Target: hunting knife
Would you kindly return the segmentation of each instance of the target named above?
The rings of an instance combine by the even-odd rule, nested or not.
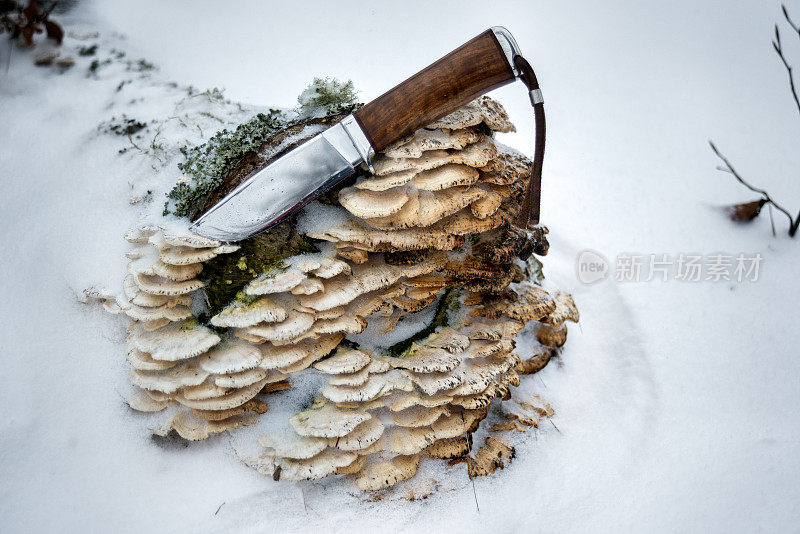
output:
[[[521,78],[528,86],[532,105],[541,104],[542,99],[538,84],[530,86],[525,70],[527,65],[513,36],[503,27],[492,27],[346,117],[334,126],[304,142],[249,177],[194,222],[191,228],[196,234],[226,242],[240,241],[275,225],[354,173],[357,166],[362,163],[369,165],[373,155],[393,142],[454,111],[487,92]]]

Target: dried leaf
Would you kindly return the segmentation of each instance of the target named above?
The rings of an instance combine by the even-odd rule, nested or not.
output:
[[[763,206],[767,202],[763,197],[761,199],[749,202],[727,206],[724,209],[730,219],[737,222],[750,222],[758,216]]]
[[[23,40],[26,45],[31,46],[34,44],[33,37],[33,29],[30,27],[21,27],[19,31],[21,36]]]
[[[36,0],[31,0],[28,5],[22,10],[22,14],[27,18],[28,22],[37,22],[43,14]]]
[[[44,22],[46,32],[48,37],[56,41],[59,45],[63,42],[64,32],[60,25],[48,19],[47,18]]]

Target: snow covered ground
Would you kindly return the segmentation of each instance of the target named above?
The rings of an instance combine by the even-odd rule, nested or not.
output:
[[[0,80],[0,272],[3,280],[0,397],[5,416],[0,424],[0,531],[299,531],[331,527],[343,531],[533,531],[786,532],[800,530],[800,421],[796,401],[800,387],[800,330],[797,326],[799,242],[785,236],[785,221],[776,214],[777,237],[772,237],[767,216],[746,227],[730,223],[713,207],[756,198],[720,171],[705,141],[711,136],[742,173],[794,211],[800,207],[797,140],[800,126],[782,67],[769,46],[780,5],[764,1],[573,2],[566,6],[543,2],[373,3],[266,4],[144,0],[137,2],[86,2],[59,20],[76,33],[99,32],[104,53],[114,47],[159,66],[152,79],[225,89],[227,98],[257,106],[288,106],[314,76],[352,78],[364,102],[492,24],[507,25],[535,67],[543,87],[549,120],[542,220],[551,228],[551,253],[544,259],[546,276],[574,295],[582,314],[581,326],[573,326],[562,358],[522,386],[554,403],[557,429],[545,427],[518,446],[518,457],[503,472],[452,491],[441,491],[422,501],[368,502],[334,484],[306,485],[304,506],[299,487],[274,483],[238,462],[224,437],[184,448],[157,446],[120,399],[126,380],[121,321],[77,302],[75,295],[90,284],[118,282],[124,270],[122,233],[141,213],[127,199],[161,183],[147,183],[149,160],[117,156],[122,140],[97,133],[98,124],[124,112],[164,117],[176,88],[147,82],[150,72],[128,72],[118,63],[87,78],[90,57],[63,73],[31,65],[32,52],[15,50],[7,73]],[[576,278],[576,257],[587,247],[614,261],[619,254],[760,254],[763,258],[758,282],[618,282],[612,279],[585,286]],[[521,84],[495,91],[520,131],[500,140],[530,154],[532,145],[532,116]],[[800,42],[783,33],[788,52],[800,69]],[[147,87],[146,103],[130,102]],[[800,1],[787,5],[800,20]],[[136,80],[117,93],[120,80]]]

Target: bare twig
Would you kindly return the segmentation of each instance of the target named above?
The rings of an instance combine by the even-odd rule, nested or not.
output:
[[[772,43],[774,48],[785,68],[789,77],[790,88],[792,95],[799,113],[800,113],[800,102],[794,81],[792,68],[783,53],[783,49],[780,37],[780,32],[776,23],[775,28],[775,38]],[[794,30],[795,27],[788,15],[784,5],[782,6],[786,18]]]
[[[46,19],[52,12],[57,6],[59,2],[58,0],[57,0],[51,4],[48,9],[43,10],[43,15],[42,19]]]
[[[10,67],[11,58],[13,51],[13,41],[9,39],[9,45],[7,59],[5,67],[5,74],[7,77]]]
[[[771,226],[773,237],[776,237],[776,233],[775,228],[773,214],[773,209],[771,204],[769,204],[768,207]]]
[[[792,28],[798,35],[799,38],[800,36],[800,27],[793,22],[789,15],[786,7],[785,4],[782,4],[781,7],[785,18],[788,23]]]
[[[146,151],[137,145],[133,139],[131,134],[127,134],[127,137],[132,146],[137,149],[137,150],[143,154],[146,154]]]
[[[785,214],[789,220],[790,225],[789,232],[790,237],[794,237],[800,223],[800,214],[799,212],[797,218],[793,218],[791,214],[784,208],[773,200],[767,191],[752,185],[743,179],[734,168],[727,158],[718,150],[713,141],[709,140],[709,144],[716,155],[727,167],[723,170],[731,174],[743,185],[752,191],[760,194],[766,203],[772,205],[779,211]]]
[[[478,502],[477,495],[475,487],[474,479],[469,472],[469,464],[467,464],[468,475],[471,482],[475,501],[477,512],[480,513],[480,510]]]

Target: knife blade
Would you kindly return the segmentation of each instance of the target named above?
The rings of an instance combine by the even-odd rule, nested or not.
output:
[[[369,143],[362,139],[363,155],[350,140],[351,135],[355,136],[358,132],[348,133],[347,128],[355,124],[351,114],[334,126],[304,142],[268,165],[240,184],[195,222],[191,228],[197,234],[222,241],[239,241],[275,225],[355,172],[355,166],[368,159]]]
[[[200,235],[226,242],[242,240],[277,224],[354,173],[357,165],[369,162],[373,155],[393,142],[450,113],[490,90],[509,83],[522,75],[513,60],[521,54],[514,38],[504,27],[492,27],[358,110],[327,130],[313,137],[269,164],[243,182],[192,224],[191,230]]]

